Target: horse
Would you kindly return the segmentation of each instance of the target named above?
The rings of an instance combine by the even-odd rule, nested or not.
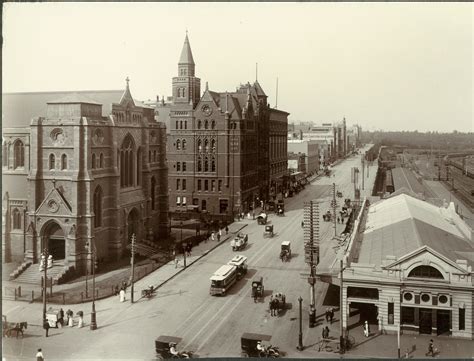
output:
[[[11,332],[14,331],[16,331],[16,338],[18,338],[18,334],[21,333],[23,339],[24,335],[23,329],[27,330],[27,322],[19,322],[21,323],[16,323],[14,327],[13,328],[9,328],[6,332],[6,336],[9,337],[11,336]]]

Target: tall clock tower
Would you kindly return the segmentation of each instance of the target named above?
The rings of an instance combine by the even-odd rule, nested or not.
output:
[[[178,76],[173,78],[172,83],[174,104],[189,104],[195,107],[200,99],[200,79],[195,77],[195,65],[187,33],[186,35],[178,66]]]

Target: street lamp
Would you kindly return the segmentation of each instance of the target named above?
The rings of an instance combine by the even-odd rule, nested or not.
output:
[[[96,257],[96,251],[94,246],[90,251],[92,254],[92,273],[93,279],[92,277],[93,283],[92,288],[92,306],[91,317],[90,330],[96,330],[97,328],[96,316],[95,303],[95,277]]]
[[[297,349],[300,351],[304,350],[303,349],[303,343],[302,324],[302,302],[303,300],[301,296],[298,298],[299,306],[299,336]]]
[[[49,255],[48,252],[47,248],[44,248],[42,255],[43,265],[44,276],[43,277],[43,325],[47,322],[46,313],[46,302],[47,282],[47,260]]]
[[[86,262],[86,275],[85,284],[85,290],[86,300],[88,297],[88,268],[89,270],[88,264],[90,257],[90,246],[89,248],[87,243],[86,246],[87,255]]]

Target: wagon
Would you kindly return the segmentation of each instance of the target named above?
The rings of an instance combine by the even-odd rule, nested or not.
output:
[[[168,359],[173,357],[170,353],[170,344],[178,344],[182,339],[182,338],[171,336],[159,336],[155,341],[155,350],[159,357],[163,359]]]
[[[251,333],[244,333],[241,337],[241,355],[244,357],[260,357],[259,352],[257,349],[257,342],[268,341],[272,338],[270,335]]]
[[[291,258],[291,242],[289,241],[284,241],[281,243],[281,247],[280,258],[282,261],[289,261]]]
[[[268,217],[266,213],[261,213],[257,218],[257,223],[260,225],[265,225],[267,223]]]
[[[265,230],[263,234],[264,238],[267,237],[273,237],[274,234],[273,229],[273,225],[266,225],[265,228]]]
[[[254,302],[257,302],[258,297],[259,298],[263,298],[264,294],[263,277],[256,277],[258,278],[254,278],[252,282],[252,292],[251,296],[254,298]]]
[[[62,326],[60,322],[60,310],[58,309],[49,308],[47,312],[46,313],[46,319],[49,324],[50,327],[53,328],[57,328]]]
[[[231,246],[233,251],[238,251],[244,249],[248,241],[248,236],[247,234],[239,233],[231,242]]]

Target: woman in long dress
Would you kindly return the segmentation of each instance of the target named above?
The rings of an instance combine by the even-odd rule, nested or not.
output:
[[[120,296],[120,302],[124,302],[125,300],[125,292],[122,288],[120,291],[119,298]]]

